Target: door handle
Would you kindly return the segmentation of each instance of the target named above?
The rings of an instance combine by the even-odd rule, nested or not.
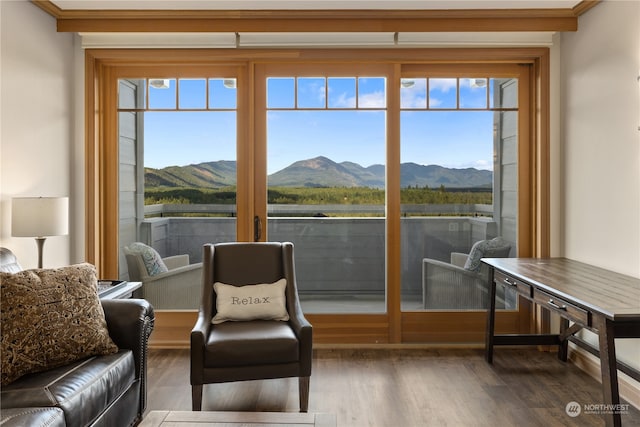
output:
[[[258,215],[254,216],[254,241],[257,242],[260,240],[262,233],[262,226],[260,217]]]

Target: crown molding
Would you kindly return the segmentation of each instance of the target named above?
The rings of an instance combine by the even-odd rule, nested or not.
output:
[[[579,16],[585,13],[590,10],[597,5],[603,1],[601,0],[584,0],[572,8],[573,11],[576,16]]]

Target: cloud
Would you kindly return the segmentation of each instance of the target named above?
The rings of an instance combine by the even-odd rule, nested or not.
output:
[[[324,105],[326,96],[325,84],[326,84],[325,80],[320,78],[300,78],[298,81],[298,102],[301,106],[308,107],[317,108]]]
[[[430,78],[429,81],[429,87],[430,91],[438,91],[444,93],[446,93],[453,89],[455,90],[457,86],[455,78]]]
[[[326,91],[324,85],[317,85],[314,89],[316,93],[316,96],[319,102],[323,104],[324,104],[326,96]]]
[[[358,104],[360,108],[386,108],[386,100],[385,93],[381,91],[378,91],[364,94],[360,94]]]
[[[345,92],[336,95],[330,94],[329,103],[329,108],[355,108],[356,104],[355,98],[354,96],[350,96]],[[329,90],[331,93],[331,86]]]
[[[474,160],[466,162],[455,164],[452,163],[444,165],[443,166],[451,168],[462,169],[469,168],[473,168],[481,170],[486,170],[493,171],[493,161],[488,160],[484,159],[477,159],[479,160]]]
[[[423,109],[426,108],[426,79],[407,79],[413,81],[413,86],[405,87],[401,87],[401,108],[419,108]]]
[[[442,100],[434,97],[430,96],[429,100],[429,104],[430,108],[436,108],[442,104],[443,102]]]
[[[493,162],[488,160],[477,160],[473,162],[473,167],[477,169],[493,170]]]
[[[383,91],[370,93],[362,94],[361,93],[358,99],[358,108],[386,108],[386,98]],[[353,96],[349,96],[345,93],[336,96],[332,96],[330,101],[329,108],[356,108],[356,98]]]

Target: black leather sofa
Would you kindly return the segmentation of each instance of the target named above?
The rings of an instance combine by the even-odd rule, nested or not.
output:
[[[0,426],[4,427],[17,426],[65,426],[69,427],[90,426],[123,427],[137,425],[142,418],[146,405],[147,342],[154,325],[154,308],[145,300],[133,299],[101,301],[105,313],[109,334],[120,350],[116,353],[104,356],[95,356],[43,372],[28,374],[3,387],[0,394],[1,416]]]

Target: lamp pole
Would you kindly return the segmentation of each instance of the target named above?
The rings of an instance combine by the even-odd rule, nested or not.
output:
[[[38,250],[38,267],[39,269],[43,268],[43,249],[46,238],[47,237],[37,237],[35,238]]]

